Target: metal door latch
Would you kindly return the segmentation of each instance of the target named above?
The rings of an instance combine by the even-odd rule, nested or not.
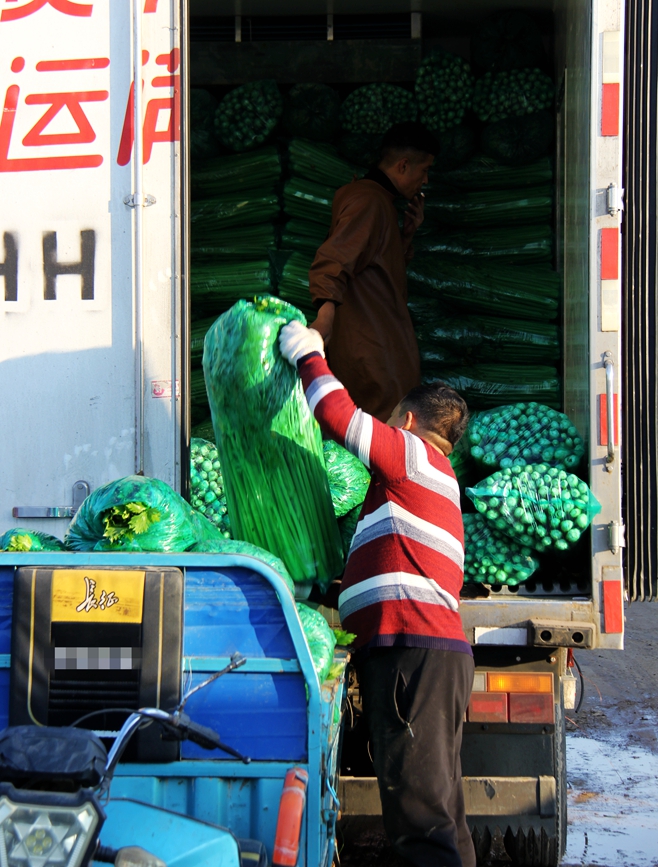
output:
[[[625,535],[625,525],[617,521],[611,521],[608,525],[608,530],[609,548],[612,553],[616,555],[620,548],[626,548]]]
[[[610,183],[606,191],[606,202],[608,214],[613,217],[617,216],[624,208],[623,195],[624,197],[624,190],[619,188],[615,183]]]
[[[72,491],[72,505],[68,506],[34,507],[13,507],[12,514],[13,518],[72,518],[90,492],[90,484],[83,480],[79,480],[74,483]]]
[[[140,206],[147,207],[154,205],[156,203],[156,199],[153,195],[147,194],[138,197],[136,194],[131,194],[124,197],[123,202],[131,208],[135,208]]]

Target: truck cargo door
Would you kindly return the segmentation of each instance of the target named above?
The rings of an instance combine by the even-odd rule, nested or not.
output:
[[[171,0],[6,0],[0,3],[0,391],[3,423],[0,427],[3,485],[0,488],[0,528],[30,526],[63,536],[73,503],[75,482],[85,483],[92,490],[110,480],[140,471],[180,486],[180,73],[178,7]],[[74,495],[79,499],[87,490],[81,483]]]

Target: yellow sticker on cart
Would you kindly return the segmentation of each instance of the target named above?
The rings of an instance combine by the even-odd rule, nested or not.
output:
[[[84,623],[89,622],[120,623],[142,623],[145,575],[143,571],[87,570],[81,569],[53,570],[52,579],[51,621]]]

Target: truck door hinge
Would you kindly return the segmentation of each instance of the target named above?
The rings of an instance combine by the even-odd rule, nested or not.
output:
[[[80,507],[85,498],[90,494],[90,487],[89,483],[83,480],[79,480],[74,483],[72,491],[72,505],[68,506],[34,507],[13,507],[11,515],[15,518],[72,518]]]
[[[153,195],[147,194],[138,197],[136,194],[131,194],[124,197],[123,201],[128,207],[135,208],[140,206],[147,207],[151,206],[156,203],[156,199]]]
[[[608,525],[608,545],[610,550],[613,554],[617,554],[620,548],[626,548],[625,533],[625,526],[623,523],[616,521],[611,521]]]
[[[607,188],[606,195],[607,212],[610,216],[615,217],[619,214],[619,212],[624,210],[624,190],[619,187],[614,183],[610,183]]]

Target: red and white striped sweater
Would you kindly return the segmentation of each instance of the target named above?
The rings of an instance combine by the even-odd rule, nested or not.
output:
[[[298,367],[310,408],[324,432],[357,456],[372,471],[372,479],[355,532],[342,581],[338,605],[343,628],[357,634],[356,647],[396,646],[425,647],[471,653],[458,612],[459,596],[463,581],[464,539],[458,485],[449,460],[416,435],[390,427],[358,409],[319,353],[312,353],[299,360]]]

